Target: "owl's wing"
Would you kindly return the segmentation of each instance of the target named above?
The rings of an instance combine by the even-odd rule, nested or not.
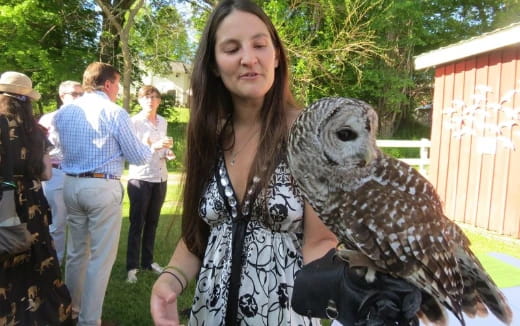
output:
[[[392,168],[386,167],[386,177],[375,176],[367,181],[353,193],[349,194],[347,199],[338,211],[339,218],[345,225],[344,234],[337,235],[339,239],[356,248],[366,255],[377,267],[397,277],[404,278],[446,304],[456,312],[460,312],[463,285],[457,262],[453,254],[452,243],[445,232],[447,224],[453,223],[442,214],[441,206],[433,187],[423,178],[407,174],[415,172],[394,170],[399,167],[397,163]]]

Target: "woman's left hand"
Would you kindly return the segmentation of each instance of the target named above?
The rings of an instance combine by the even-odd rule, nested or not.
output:
[[[151,295],[150,304],[150,309],[154,324],[157,326],[178,326],[180,325],[178,313],[177,302],[178,295],[174,290],[172,286],[175,280],[167,275],[161,275],[154,284]]]

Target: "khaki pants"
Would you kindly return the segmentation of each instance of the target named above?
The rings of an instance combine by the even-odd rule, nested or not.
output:
[[[51,209],[52,217],[52,223],[49,227],[49,230],[53,239],[59,261],[62,265],[65,254],[66,228],[66,222],[67,212],[63,197],[64,172],[60,169],[52,168],[52,177],[49,181],[42,182],[43,191],[46,198]]]
[[[121,227],[123,189],[119,180],[91,178],[81,178],[69,176],[65,176],[64,189],[64,199],[67,207],[70,243],[68,242],[66,268],[66,278],[65,282],[71,294],[73,314],[79,312],[78,322],[77,326],[91,326],[100,325],[104,298],[112,267],[116,257]]]

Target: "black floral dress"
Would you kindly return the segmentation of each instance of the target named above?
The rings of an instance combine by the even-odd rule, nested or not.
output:
[[[241,209],[251,204],[249,222],[246,229],[242,255],[243,265],[240,277],[239,300],[237,317],[240,325],[319,325],[319,320],[311,320],[292,311],[290,304],[293,288],[295,274],[301,267],[303,262],[301,251],[303,232],[303,223],[304,201],[297,189],[286,163],[282,161],[275,170],[267,190],[255,198],[251,198],[252,191],[248,190]],[[232,236],[232,221],[236,216],[237,198],[229,179],[224,161],[221,157],[216,171],[201,201],[200,215],[210,226],[210,236],[196,287],[189,325],[224,325],[231,268]],[[262,214],[268,214],[271,221],[269,228],[263,223]]]
[[[17,185],[15,193],[16,209],[21,221],[27,223],[28,229],[32,236],[32,244],[29,251],[4,259],[0,261],[0,325],[67,325],[71,323],[71,299],[67,288],[62,280],[60,268],[48,227],[51,222],[51,213],[47,202],[44,196],[39,178],[34,176],[24,175],[27,153],[23,136],[18,122],[14,119],[9,119],[10,149],[13,153],[14,165],[14,180]]]

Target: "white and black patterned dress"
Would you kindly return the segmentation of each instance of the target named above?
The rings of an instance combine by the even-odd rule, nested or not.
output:
[[[240,277],[239,302],[237,317],[240,325],[319,325],[319,319],[312,320],[297,314],[291,310],[290,303],[295,273],[302,267],[301,251],[303,232],[303,217],[304,201],[298,190],[285,162],[280,162],[272,177],[267,191],[253,200],[246,195],[243,206],[252,203],[250,220],[247,226],[243,247],[243,265]],[[227,203],[238,206],[235,192],[231,186],[223,159],[221,157],[216,174],[213,177],[201,201],[200,215],[210,226],[210,236],[196,287],[190,320],[190,325],[224,325],[228,293],[229,278],[231,273],[232,235],[232,211]],[[259,214],[264,214],[266,206],[273,225],[267,228]],[[218,181],[225,187],[224,197],[218,186]]]

